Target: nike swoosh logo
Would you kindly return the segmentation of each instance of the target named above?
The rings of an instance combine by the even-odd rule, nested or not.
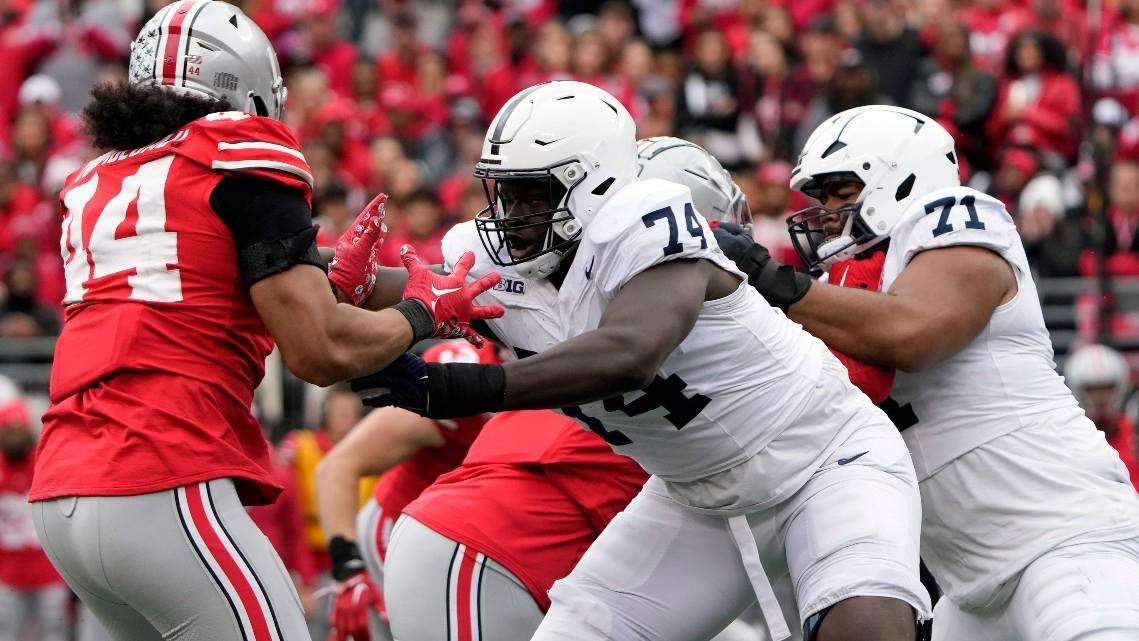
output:
[[[594,265],[595,259],[595,255],[591,259],[590,265],[585,270],[585,276],[587,280],[590,280]]]
[[[437,289],[433,284],[431,288],[433,295],[438,297],[446,294],[455,292],[461,289],[458,287],[441,290]]]
[[[840,466],[846,465],[860,458],[869,452],[865,451],[858,454],[845,458],[841,458],[837,460],[837,464]]]

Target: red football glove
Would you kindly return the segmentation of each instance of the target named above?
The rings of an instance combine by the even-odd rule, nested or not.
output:
[[[381,601],[381,594],[366,571],[357,573],[340,584],[337,588],[332,607],[330,641],[370,641],[368,611],[379,613],[379,605]]]
[[[359,306],[373,293],[376,283],[378,252],[384,241],[387,229],[383,222],[385,217],[386,194],[380,193],[363,209],[354,222],[338,239],[334,256],[329,265],[329,279],[354,305]]]
[[[413,247],[405,245],[401,247],[401,260],[410,274],[403,295],[403,300],[415,300],[423,305],[431,315],[434,331],[433,336],[440,338],[464,338],[479,348],[485,340],[469,327],[470,320],[481,320],[501,317],[504,313],[503,307],[498,305],[475,305],[472,300],[492,287],[501,279],[497,273],[490,273],[471,283],[466,283],[466,277],[475,260],[473,252],[466,252],[456,264],[453,273],[446,275],[436,274],[420,263]]]

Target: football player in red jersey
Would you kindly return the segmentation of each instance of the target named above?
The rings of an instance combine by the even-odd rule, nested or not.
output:
[[[30,496],[38,535],[55,567],[117,641],[174,639],[294,641],[309,638],[296,593],[278,558],[241,506],[272,501],[280,489],[268,475],[267,445],[249,407],[274,341],[291,371],[319,385],[375,371],[423,337],[466,335],[468,321],[502,312],[472,305],[471,298],[494,284],[496,277],[464,287],[462,264],[451,277],[432,274],[408,251],[402,300],[391,309],[372,312],[338,300],[369,306],[402,298],[375,284],[374,246],[382,240],[382,197],[370,204],[342,240],[329,275],[316,249],[310,208],[312,175],[293,135],[279,120],[286,96],[274,51],[260,29],[233,5],[205,0],[180,0],[159,11],[133,42],[128,83],[98,86],[83,116],[96,146],[109,150],[70,176],[62,191],[62,249],[67,280],[65,327],[57,343],[50,393]]]
[[[458,467],[490,414],[450,420],[433,421],[393,407],[372,412],[323,458],[317,469],[316,489],[322,528],[328,537],[333,575],[340,583],[333,608],[333,622],[338,640],[348,639],[350,635],[358,641],[365,641],[369,620],[380,638],[390,638],[383,612],[382,600],[376,586],[382,581],[382,562],[392,527],[403,509],[442,474]],[[500,363],[496,348],[491,342],[478,349],[462,341],[447,341],[432,346],[424,352],[423,359],[433,362]],[[381,475],[372,500],[357,514],[357,488],[361,477]]]
[[[649,475],[631,459],[614,453],[606,442],[571,419],[545,410],[501,412],[486,424],[459,468],[442,476],[405,508],[391,535],[385,563],[384,591],[394,637],[402,641],[467,640],[525,641],[531,638],[551,603],[548,593],[554,582],[566,576],[609,522],[629,504]]]

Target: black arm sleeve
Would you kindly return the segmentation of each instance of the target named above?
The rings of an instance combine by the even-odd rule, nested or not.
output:
[[[225,177],[214,189],[210,198],[210,206],[232,232],[238,252],[239,267],[246,285],[250,286],[262,279],[288,269],[296,264],[310,264],[325,269],[325,263],[321,258],[315,244],[317,227],[313,225],[311,209],[301,192],[270,181],[251,178]]]

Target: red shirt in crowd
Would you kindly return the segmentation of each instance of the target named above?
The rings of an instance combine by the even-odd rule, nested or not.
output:
[[[616,454],[599,436],[583,429],[581,425],[552,411],[503,411],[486,424],[459,468],[442,476],[403,511],[435,531],[494,559],[522,581],[543,611],[551,605],[547,593],[555,581],[567,575],[603,529],[639,491],[649,476],[632,460]]]
[[[1008,110],[1010,105],[1022,100],[1013,94],[1027,92],[1026,78],[1013,78],[1002,81],[996,102],[986,125],[986,134],[993,149],[997,149],[1005,145],[1012,145],[1054,152],[1068,159],[1074,159],[1079,142],[1080,88],[1073,76],[1059,71],[1041,71],[1031,83],[1035,98],[1029,98],[1019,113],[1010,114]]]
[[[64,496],[110,496],[149,493],[218,478],[234,477],[240,497],[248,504],[271,502],[281,490],[268,473],[268,445],[250,408],[273,343],[253,305],[238,270],[237,252],[232,233],[209,205],[210,194],[225,175],[241,175],[279,182],[311,197],[311,173],[291,132],[277,120],[230,112],[202,117],[163,139],[139,150],[104,154],[69,177],[62,192],[64,261],[67,279],[65,325],[57,343],[50,384],[51,405],[44,415],[31,501]]]
[[[28,501],[28,492],[31,487],[35,456],[30,455],[22,459],[6,459],[0,455],[0,584],[19,590],[32,590],[61,583],[61,579],[44,552],[35,532],[31,507]]]

